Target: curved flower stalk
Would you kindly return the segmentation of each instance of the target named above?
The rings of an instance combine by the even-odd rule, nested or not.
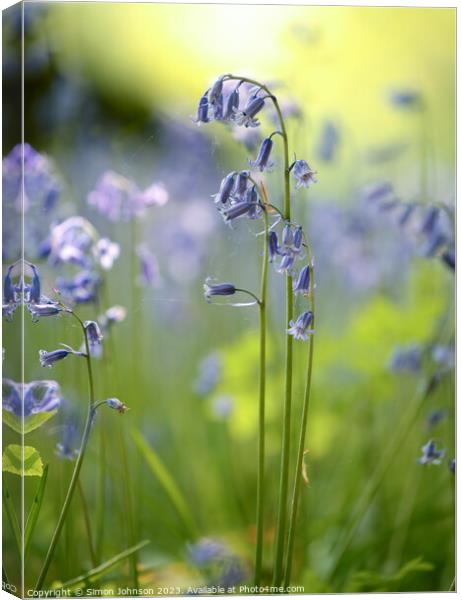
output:
[[[278,129],[263,139],[255,160],[249,162],[251,171],[233,171],[223,179],[214,201],[225,222],[230,225],[241,219],[264,219],[264,245],[260,297],[231,283],[212,284],[209,279],[204,286],[207,302],[216,296],[232,296],[239,291],[253,297],[253,302],[232,305],[237,306],[258,305],[260,312],[260,375],[258,465],[256,518],[257,524],[255,562],[255,584],[259,585],[262,577],[265,488],[264,474],[265,464],[266,322],[268,263],[272,263],[276,271],[285,277],[286,299],[285,339],[286,343],[284,408],[278,514],[277,519],[274,562],[273,585],[280,586],[286,573],[286,581],[290,581],[290,564],[292,554],[287,549],[288,489],[289,482],[292,398],[293,340],[310,340],[307,381],[301,428],[299,447],[303,460],[303,451],[311,380],[314,322],[314,296],[313,263],[311,256],[308,264],[298,270],[298,262],[305,257],[306,240],[302,228],[291,221],[291,173],[295,179],[296,188],[307,187],[316,182],[315,173],[304,159],[289,163],[289,143],[281,105],[266,85],[252,79],[227,74],[217,79],[200,99],[195,122],[200,125],[214,120],[232,124],[245,130],[254,130],[260,126],[260,119],[268,105],[273,105]],[[284,196],[283,205],[279,208],[270,203],[264,183],[255,181],[252,171],[265,172],[273,168],[274,139],[278,135],[283,141],[283,174]],[[297,465],[290,521],[289,540],[293,544],[293,532],[300,489],[301,465]],[[294,319],[294,299],[300,295],[310,297],[310,307]],[[276,218],[270,226],[269,218]]]
[[[98,403],[95,398],[91,347],[101,343],[102,335],[96,321],[84,321],[69,307],[58,301],[50,300],[41,293],[41,283],[37,268],[28,262],[21,262],[8,267],[4,280],[4,293],[3,304],[9,306],[13,313],[18,304],[26,305],[34,320],[43,316],[53,316],[62,313],[68,314],[75,318],[81,328],[85,351],[77,351],[66,345],[50,352],[41,349],[39,353],[41,365],[48,368],[52,368],[56,362],[65,359],[72,355],[86,359],[89,390],[87,416],[81,440],[80,447],[60,515],[51,540],[36,586],[36,591],[41,589],[46,577],[77,485],[82,464],[98,408],[103,404],[123,414],[127,408],[123,403],[114,398]],[[27,392],[32,384],[26,389],[26,397],[28,403],[22,409],[23,415],[27,411],[32,412],[45,409],[49,411],[57,407],[56,388],[57,384],[51,382],[52,397],[44,396],[40,403],[33,399]],[[18,282],[13,276],[15,267],[20,264],[22,271]],[[30,282],[26,283],[24,273],[26,265],[31,272]],[[13,398],[8,405],[9,409],[14,412],[17,403]],[[38,307],[54,307],[56,311],[38,311]]]

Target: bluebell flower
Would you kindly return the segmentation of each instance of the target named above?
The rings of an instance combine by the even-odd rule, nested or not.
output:
[[[119,399],[115,398],[110,398],[106,400],[107,407],[108,406],[113,409],[118,411],[121,414],[125,413],[128,409],[128,407],[122,402]]]
[[[3,409],[8,411],[21,418],[22,414],[26,417],[36,414],[54,411],[58,409],[62,400],[59,384],[55,381],[50,380],[34,381],[25,384],[17,383],[9,379],[3,379],[3,384],[2,405]]]
[[[453,459],[449,461],[448,465],[450,472],[454,475],[456,471],[456,460],[454,457]]]
[[[378,182],[367,185],[363,188],[362,192],[363,196],[366,201],[374,203],[390,197],[394,193],[393,186],[388,182]]]
[[[295,321],[291,320],[289,324],[290,326],[287,332],[295,338],[293,339],[305,341],[308,340],[310,334],[315,332],[309,328],[312,323],[313,319],[313,313],[310,311],[305,311]]]
[[[137,184],[125,177],[113,171],[107,171],[101,175],[96,184],[95,189],[90,192],[87,198],[88,203],[96,207],[100,213],[113,221],[127,221],[144,216],[147,209],[153,206],[164,206],[168,201],[168,191],[162,183],[154,182],[144,190],[140,189]]]
[[[398,224],[402,227],[404,227],[407,223],[415,210],[416,206],[415,204],[406,204],[402,206],[402,211],[398,219]]]
[[[426,423],[428,428],[432,428],[436,426],[444,420],[447,416],[447,410],[443,409],[437,409],[432,411],[427,415],[426,419]]]
[[[427,258],[435,256],[441,249],[447,245],[448,241],[447,237],[442,233],[437,231],[433,231],[429,236],[421,249],[421,255]]]
[[[11,273],[15,265],[10,265],[8,268],[4,278],[3,293],[3,303],[11,303],[15,302],[15,295],[14,288],[12,280]]]
[[[203,123],[207,123],[210,121],[209,116],[209,108],[208,91],[200,99],[197,111],[197,115],[195,121],[197,124]]]
[[[246,571],[243,567],[242,561],[238,558],[233,556],[224,561],[223,567],[217,582],[218,584],[226,589],[237,585],[243,582],[248,575]]]
[[[223,120],[224,118],[224,103],[223,94],[220,94],[215,101],[212,106],[213,112],[213,116],[214,120],[219,121]]]
[[[55,454],[60,458],[71,461],[75,459],[79,452],[78,448],[76,447],[78,443],[78,433],[74,419],[68,418],[62,427],[61,441],[56,444]]]
[[[70,280],[67,280],[61,277],[56,279],[56,286],[60,293],[71,302],[78,304],[81,304],[95,301],[97,299],[101,280],[98,274],[87,270],[83,270],[76,274],[74,278]]]
[[[441,460],[445,454],[445,450],[438,450],[436,445],[433,440],[429,440],[422,448],[422,456],[416,461],[420,464],[426,465],[431,464],[437,465],[441,464]]]
[[[246,196],[246,201],[249,205],[248,217],[251,219],[258,219],[261,215],[263,210],[260,204],[258,195],[257,190],[255,184],[251,187],[247,189]]]
[[[221,543],[209,538],[203,538],[192,544],[187,547],[189,560],[195,565],[199,567],[203,567],[212,562],[223,559],[227,554],[227,548]]]
[[[453,369],[455,365],[455,349],[453,344],[446,345],[438,344],[432,347],[431,353],[433,361],[445,370]]]
[[[239,107],[239,103],[240,99],[239,94],[239,86],[236,86],[230,94],[227,99],[226,104],[226,109],[223,117],[227,120],[232,120]]]
[[[41,287],[39,275],[37,270],[35,266],[31,264],[30,267],[33,273],[32,278],[31,284],[29,288],[28,298],[28,302],[39,303],[41,298]]]
[[[88,320],[84,322],[84,326],[87,338],[90,346],[93,345],[100,345],[103,338],[100,328],[97,322]]]
[[[235,181],[235,184],[233,190],[233,195],[241,199],[245,197],[247,190],[249,179],[249,171],[242,171],[237,174]]]
[[[321,160],[328,162],[333,161],[339,140],[339,134],[336,126],[330,121],[326,121],[323,125],[317,147],[317,154]]]
[[[292,227],[290,223],[286,223],[283,229],[282,236],[282,243],[284,247],[284,251],[290,249],[293,243],[294,239]]]
[[[221,395],[214,398],[212,405],[213,413],[217,418],[225,420],[229,418],[233,411],[234,407],[234,402],[232,397],[228,395]]]
[[[13,316],[15,311],[17,307],[17,304],[13,303],[8,303],[10,304],[2,304],[2,315],[6,320],[10,322],[13,320]]]
[[[28,304],[27,307],[32,317],[32,322],[37,322],[40,317],[44,317],[55,316],[63,312],[64,308],[60,305],[56,303],[50,302],[51,303],[37,304]]]
[[[39,357],[41,366],[44,367],[50,368],[57,362],[64,359],[68,356],[72,354],[78,356],[84,356],[84,353],[76,351],[71,348],[66,346],[66,347],[55,350],[50,352],[43,350],[39,350]]]
[[[83,268],[88,268],[91,263],[91,259],[89,255],[91,249],[98,236],[97,232],[91,223],[82,217],[76,216],[67,219],[58,224],[51,227],[49,241],[50,245],[49,262],[54,265],[62,263],[69,263],[74,264]]]
[[[215,104],[222,96],[223,84],[223,77],[219,77],[214,83],[211,88],[209,94],[209,100],[211,104]]]
[[[215,284],[211,283],[212,279],[207,278],[203,286],[205,299],[209,301],[212,296],[225,296],[234,295],[236,292],[236,287],[231,283],[219,283]]]
[[[276,256],[281,254],[279,249],[277,232],[271,230],[268,234],[268,256],[269,262],[274,262]]]
[[[215,352],[203,358],[199,366],[199,374],[194,384],[195,391],[200,395],[205,395],[211,392],[216,386],[221,378],[223,366],[221,356]]]
[[[249,161],[249,163],[252,167],[257,169],[261,171],[270,170],[274,166],[274,162],[269,160],[273,146],[273,142],[270,136],[269,138],[264,139],[262,143],[256,161]]]
[[[422,98],[420,93],[414,90],[408,90],[404,89],[402,90],[395,90],[391,92],[389,97],[391,104],[396,107],[403,108],[413,108],[421,106]]]
[[[280,263],[277,269],[278,273],[286,273],[289,275],[291,275],[294,263],[294,257],[289,254],[284,254]]]
[[[422,222],[420,232],[427,235],[431,234],[434,230],[439,216],[439,209],[436,207],[430,207],[426,212]]]
[[[418,372],[422,366],[422,350],[417,344],[413,344],[406,347],[400,347],[395,350],[389,364],[389,368],[393,371],[398,372],[403,372],[407,371],[412,372]]]
[[[236,172],[230,172],[222,181],[220,187],[219,193],[214,196],[214,200],[216,204],[226,204],[230,198],[235,184]]]
[[[120,252],[120,248],[119,244],[112,242],[107,238],[100,238],[97,242],[93,247],[93,254],[96,261],[104,270],[111,270],[115,261],[119,256]]]
[[[455,269],[455,251],[453,250],[447,250],[442,254],[441,258],[444,263],[452,270],[454,271]]]
[[[159,287],[161,283],[160,269],[156,255],[150,250],[146,244],[140,244],[137,249],[137,253],[139,260],[140,267],[139,280],[139,285],[146,287]]]
[[[236,219],[244,216],[248,216],[250,212],[253,207],[251,203],[246,200],[244,200],[233,205],[228,208],[221,211],[225,222],[228,223]]]
[[[293,174],[297,181],[296,185],[296,189],[303,187],[309,188],[312,184],[317,182],[317,179],[315,177],[315,171],[313,171],[305,160],[296,160],[292,169]]]
[[[256,116],[262,109],[265,104],[265,100],[258,96],[251,96],[247,102],[243,110],[235,110],[235,114],[234,121],[237,125],[247,127],[258,127],[260,123]]]
[[[125,319],[127,311],[123,306],[118,305],[114,305],[106,310],[104,314],[100,316],[98,320],[101,326],[102,330],[107,332],[114,324],[122,322]]]
[[[301,294],[305,295],[309,294],[310,288],[310,269],[309,265],[307,265],[300,270],[299,276],[296,282],[294,282],[293,287],[294,294]]]

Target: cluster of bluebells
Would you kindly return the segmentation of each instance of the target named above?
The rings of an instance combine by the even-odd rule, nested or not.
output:
[[[206,578],[205,585],[210,586],[221,586],[226,588],[237,585],[246,579],[247,573],[244,563],[240,557],[230,550],[228,546],[221,542],[210,538],[201,538],[196,542],[187,546],[187,556],[188,562],[203,573]]]
[[[68,270],[67,276],[59,276],[56,281],[56,287],[67,302],[74,304],[86,303],[96,301],[101,283],[101,272],[110,270],[119,256],[121,247],[107,238],[101,238],[96,230],[90,222],[81,216],[74,216],[51,226],[49,235],[42,244],[40,252],[40,257],[47,260],[52,267],[66,266]]]
[[[449,206],[447,209],[433,204],[424,204],[417,202],[403,202],[397,196],[391,183],[387,182],[381,182],[366,186],[363,191],[364,198],[377,210],[390,216],[400,229],[411,235],[420,255],[426,258],[438,257],[450,270],[455,270],[455,253],[454,230],[451,220],[448,216]]]
[[[57,218],[63,207],[63,203],[58,201],[62,194],[62,183],[52,160],[45,155],[38,152],[28,143],[16,145],[2,161],[3,219],[11,225],[3,230],[3,254],[4,258],[18,257],[21,253],[21,240],[17,229],[13,225],[16,221],[19,229],[19,215],[24,213],[26,217],[24,221],[24,250],[28,256],[36,256],[36,251],[46,234],[47,228],[53,220]],[[24,174],[24,189],[21,188]]]
[[[147,209],[153,206],[164,206],[168,201],[168,191],[161,182],[155,182],[142,191],[135,182],[116,172],[110,170],[103,173],[98,180],[95,187],[88,195],[87,201],[89,205],[94,207],[104,216],[110,220],[116,222],[142,218],[146,213]]]
[[[312,283],[312,265],[308,261],[297,271],[297,262],[306,258],[306,246],[305,237],[301,226],[282,220],[280,211],[266,204],[260,196],[252,171],[270,171],[274,165],[272,157],[275,136],[283,134],[279,131],[273,131],[270,135],[263,139],[255,159],[249,161],[250,170],[233,171],[222,179],[218,192],[213,196],[215,204],[226,223],[231,224],[239,219],[259,219],[266,210],[270,216],[276,216],[276,221],[270,226],[268,245],[268,260],[275,264],[277,271],[294,278],[293,287],[294,294],[309,295]],[[238,126],[251,129],[259,127],[260,122],[258,117],[265,106],[266,101],[275,99],[261,86],[249,86],[243,81],[231,81],[227,75],[219,78],[202,96],[199,103],[196,120],[197,123],[207,123],[211,120],[224,121],[231,121]],[[296,160],[289,166],[289,171],[295,179],[295,188],[308,187],[317,181],[314,172],[305,160]],[[313,314],[308,310],[303,312],[294,320],[289,323],[288,333],[296,339],[307,340],[312,331]],[[210,278],[205,281],[204,290],[205,297],[208,302],[215,296],[231,296],[242,290],[231,283],[213,283]],[[240,91],[243,87],[246,91],[246,102],[241,102]],[[276,230],[282,222],[281,241]]]

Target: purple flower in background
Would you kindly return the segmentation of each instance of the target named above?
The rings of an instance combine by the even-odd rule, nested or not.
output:
[[[390,361],[389,368],[395,372],[418,372],[422,366],[422,349],[417,344],[413,344],[406,347],[401,347],[396,349]]]
[[[119,257],[120,251],[120,247],[118,243],[112,242],[107,238],[102,238],[93,246],[93,254],[95,259],[100,266],[105,270],[109,270],[113,267],[114,261]]]
[[[422,456],[416,461],[420,464],[426,465],[431,464],[437,465],[441,464],[443,458],[445,454],[445,450],[438,450],[436,445],[433,440],[429,440],[422,448]]]
[[[127,178],[113,171],[109,170],[102,174],[98,180],[94,190],[90,192],[87,199],[88,203],[96,208],[102,214],[112,221],[126,221],[136,218],[142,217],[145,213],[146,209],[152,206],[163,206],[168,200],[168,193],[165,187],[160,183],[154,183],[143,191],[139,189],[135,183]]]
[[[213,561],[222,560],[227,553],[227,548],[221,543],[209,538],[202,538],[195,543],[188,546],[188,557],[191,562],[198,567],[202,567]]]
[[[107,332],[114,324],[122,322],[125,318],[127,313],[126,309],[122,306],[118,305],[114,305],[106,310],[104,314],[99,317],[99,322],[103,331]]]
[[[26,417],[36,414],[55,411],[59,406],[62,400],[59,384],[55,381],[49,380],[35,381],[25,384],[17,383],[9,379],[3,379],[2,405],[3,409],[19,417],[23,415]]]
[[[27,213],[27,217],[24,221],[24,250],[27,256],[37,256],[37,250],[46,233],[52,219],[57,217],[57,211],[62,212],[63,203],[58,204],[62,186],[56,170],[53,161],[33,148],[28,143],[16,145],[3,160],[2,167],[3,217],[5,222],[10,222],[11,228],[4,228],[3,235],[3,257],[17,257],[21,254],[20,239],[14,226],[15,221],[19,228],[19,214],[23,210]],[[22,160],[24,160],[24,194],[21,194],[22,170]]]
[[[156,257],[145,244],[143,244],[138,246],[137,253],[140,265],[139,284],[146,287],[159,287],[161,282],[159,265]]]
[[[301,187],[309,188],[312,184],[317,182],[317,179],[315,177],[315,171],[313,171],[305,160],[297,160],[294,164],[292,170],[293,174],[297,181],[295,186],[297,190]]]
[[[339,141],[339,135],[337,127],[329,120],[323,124],[317,147],[317,156],[322,160],[326,162],[330,162],[334,159]]]
[[[311,311],[306,311],[299,316],[295,321],[291,320],[289,324],[290,326],[287,332],[295,338],[293,339],[305,341],[309,339],[309,335],[313,333],[313,330],[309,328],[313,320],[313,315]]]
[[[234,402],[232,397],[228,395],[221,395],[213,399],[212,408],[214,415],[218,418],[224,420],[228,419],[231,415],[234,409]]]
[[[57,443],[55,453],[59,458],[67,460],[74,460],[77,455],[78,455],[79,451],[76,447],[78,443],[78,433],[75,421],[72,417],[67,417],[62,427],[61,441]]]
[[[72,279],[68,280],[61,277],[57,278],[56,282],[56,286],[60,293],[70,302],[80,304],[96,301],[101,281],[99,276],[95,273],[87,270],[83,270],[76,274]]]
[[[199,366],[199,374],[194,384],[195,391],[200,395],[205,395],[211,392],[217,385],[222,375],[223,366],[221,356],[215,352],[203,358]]]
[[[99,237],[97,232],[91,223],[82,217],[78,216],[73,216],[58,224],[51,227],[49,242],[50,249],[49,254],[49,261],[53,266],[62,263],[69,263],[74,264],[83,268],[88,268],[91,263],[90,251]]]
[[[392,105],[398,108],[417,108],[421,107],[422,103],[422,97],[420,93],[414,90],[407,89],[402,89],[400,90],[394,90],[390,93],[389,98]]]

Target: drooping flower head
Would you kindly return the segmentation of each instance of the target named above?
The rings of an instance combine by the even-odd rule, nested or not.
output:
[[[260,123],[256,116],[263,108],[265,104],[265,100],[261,97],[257,95],[251,95],[248,100],[243,110],[236,110],[235,113],[234,121],[237,125],[247,127],[258,127]]]
[[[433,440],[429,440],[422,448],[422,456],[416,461],[420,464],[428,465],[430,464],[437,465],[441,464],[443,458],[445,454],[445,450],[438,450],[436,444]]]
[[[274,166],[274,162],[270,161],[270,157],[273,145],[272,137],[269,137],[264,139],[262,143],[256,161],[249,161],[252,167],[261,171],[269,171]]]
[[[293,285],[293,290],[295,295],[300,294],[306,295],[309,294],[310,288],[310,266],[306,264],[302,269],[299,274],[297,281]]]
[[[296,189],[303,187],[309,188],[312,184],[317,182],[315,175],[316,172],[312,170],[308,164],[305,160],[296,160],[292,169],[293,174],[297,181],[296,184]]]
[[[213,284],[211,279],[207,277],[207,279],[203,286],[205,299],[209,302],[212,296],[225,296],[234,295],[236,292],[236,288],[234,284],[230,283],[221,283]]]
[[[106,402],[107,406],[108,406],[113,409],[118,411],[120,414],[124,414],[127,410],[129,410],[127,406],[117,398],[109,398]]]
[[[76,351],[66,345],[65,347],[52,351],[39,350],[39,357],[41,366],[44,367],[50,368],[57,362],[62,360],[66,358],[70,355],[80,356],[84,356],[83,352]]]
[[[292,320],[290,322],[290,326],[287,332],[295,338],[293,339],[305,341],[310,337],[308,336],[314,332],[310,327],[312,323],[313,319],[313,315],[311,311],[306,311],[299,316],[296,321]]]

